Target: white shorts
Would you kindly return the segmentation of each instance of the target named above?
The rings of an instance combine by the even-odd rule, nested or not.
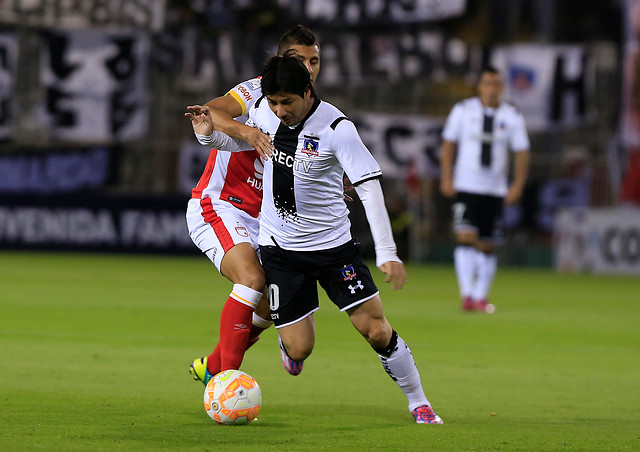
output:
[[[189,199],[186,215],[187,226],[192,240],[213,263],[219,271],[222,259],[229,250],[237,244],[246,242],[251,243],[258,252],[259,219],[252,216],[228,203],[222,202],[212,203],[210,198],[196,199]]]

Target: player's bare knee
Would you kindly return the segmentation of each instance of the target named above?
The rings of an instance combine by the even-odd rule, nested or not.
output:
[[[361,333],[373,348],[382,348],[388,345],[390,339],[392,334],[392,329],[384,317],[382,320],[376,320],[369,322],[366,329],[360,330]]]
[[[260,267],[256,267],[252,266],[250,267],[246,267],[244,271],[240,272],[234,280],[233,282],[237,284],[241,284],[250,288],[257,291],[263,291],[265,284],[265,277],[263,269]]]

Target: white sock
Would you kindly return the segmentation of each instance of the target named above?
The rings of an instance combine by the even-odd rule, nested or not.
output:
[[[412,411],[416,408],[423,405],[430,405],[422,388],[420,376],[411,352],[408,346],[394,330],[391,341],[386,351],[389,356],[385,356],[378,353],[380,359],[386,372],[396,383],[407,397],[409,410]]]
[[[260,328],[265,329],[269,328],[274,322],[263,318],[258,315],[254,312],[253,314],[252,321],[253,325],[254,325]]]
[[[480,251],[477,251],[476,259],[478,270],[478,274],[476,282],[473,288],[472,297],[475,301],[487,300],[497,269],[497,255],[494,253],[484,253]]]
[[[461,297],[464,298],[472,295],[473,284],[476,268],[475,247],[467,246],[458,245],[454,251],[454,260],[456,273]]]

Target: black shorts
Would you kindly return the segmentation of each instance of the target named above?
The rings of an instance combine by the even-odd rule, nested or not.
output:
[[[370,272],[363,260],[360,250],[360,244],[353,239],[343,245],[326,250],[316,251],[292,251],[273,246],[260,246],[262,264],[265,271],[272,320],[277,328],[296,323],[319,309],[317,283],[318,281],[333,303],[343,312],[374,297],[379,292]]]
[[[504,201],[503,197],[462,192],[458,192],[453,207],[453,224],[455,232],[460,232],[466,229],[472,229],[477,231],[480,240],[489,241],[500,241],[504,237],[503,231],[502,218]]]

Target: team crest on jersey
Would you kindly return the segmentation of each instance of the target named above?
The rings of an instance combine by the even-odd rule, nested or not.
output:
[[[305,138],[303,143],[303,147],[301,151],[301,152],[309,156],[317,156],[319,155],[318,151],[319,143],[315,139],[309,138]]]
[[[356,278],[357,274],[352,264],[351,265],[345,266],[341,269],[341,273],[345,282],[353,279]]]

